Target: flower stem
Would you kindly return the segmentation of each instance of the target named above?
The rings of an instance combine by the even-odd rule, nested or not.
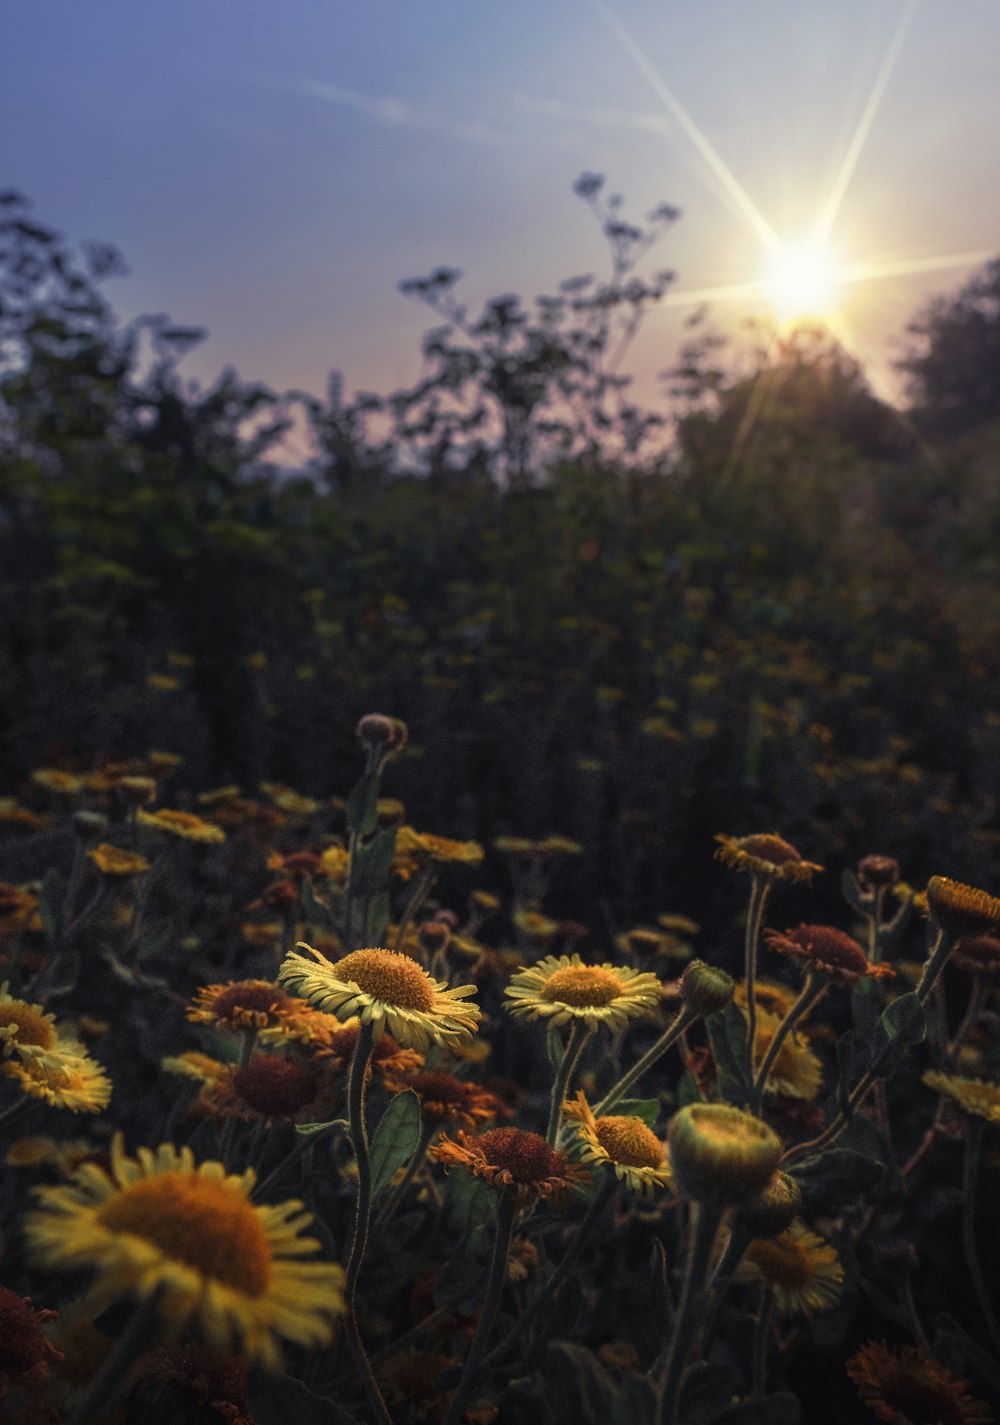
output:
[[[757,1397],[763,1395],[766,1389],[767,1357],[774,1300],[774,1287],[763,1283],[754,1331],[752,1362],[752,1396]]]
[[[563,1103],[569,1090],[570,1084],[584,1046],[591,1032],[590,1027],[583,1018],[575,1020],[570,1031],[565,1051],[551,1090],[549,1119],[546,1138],[549,1144],[554,1147],[557,1143],[560,1129]]]
[[[1000,1353],[1000,1324],[994,1311],[981,1270],[975,1242],[975,1189],[981,1151],[983,1127],[980,1121],[970,1121],[967,1127],[963,1179],[963,1246],[967,1265],[982,1315],[992,1340],[994,1350]]]
[[[693,1203],[691,1235],[682,1289],[659,1389],[655,1425],[677,1425],[683,1379],[709,1292],[707,1279],[715,1240],[725,1209],[714,1202]]]
[[[669,1027],[640,1058],[614,1085],[594,1109],[595,1117],[607,1114],[629,1090],[667,1051],[699,1016],[686,1008],[681,1010]]]
[[[367,1070],[374,1042],[373,1025],[369,1022],[360,1025],[350,1072],[348,1091],[348,1118],[357,1167],[357,1191],[354,1223],[346,1270],[346,1321],[349,1343],[371,1406],[380,1425],[392,1425],[392,1421],[371,1367],[359,1330],[356,1311],[356,1289],[368,1242],[372,1200],[372,1187],[368,1137],[365,1121],[365,1090]]]
[[[954,934],[942,928],[924,967],[921,979],[917,987],[916,992],[922,1004],[926,1003],[944,967],[946,961],[954,945],[956,938]]]
[[[986,997],[985,977],[977,974],[973,979],[972,986],[966,1010],[948,1050],[946,1058],[946,1072],[950,1072],[955,1067],[964,1040],[978,1019]]]
[[[602,1185],[592,1200],[582,1221],[559,1264],[509,1332],[484,1361],[485,1366],[495,1365],[506,1357],[515,1343],[539,1313],[562,1287],[576,1264],[582,1250],[615,1193],[618,1183],[613,1170],[609,1170]]]
[[[816,975],[808,974],[800,994],[777,1029],[766,1054],[754,1079],[751,1092],[750,1113],[760,1116],[767,1079],[785,1041],[795,1025],[823,994],[827,986],[826,982]]]
[[[764,911],[772,883],[770,879],[755,874],[752,879],[750,899],[747,916],[744,951],[747,1004],[747,1031],[748,1053],[747,1082],[754,1082],[753,1048],[755,1039],[757,1010],[755,988],[760,936]]]
[[[456,1425],[461,1419],[475,1383],[476,1378],[485,1356],[490,1336],[499,1306],[506,1274],[506,1268],[516,1211],[516,1197],[504,1191],[499,1204],[493,1252],[485,1298],[474,1338],[460,1379],[442,1425]]]
[[[68,1425],[84,1425],[118,1394],[131,1368],[153,1343],[159,1334],[159,1313],[160,1291],[155,1291],[138,1304],[123,1333],[68,1421]]]

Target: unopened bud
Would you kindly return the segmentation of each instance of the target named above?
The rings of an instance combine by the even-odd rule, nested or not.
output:
[[[732,1000],[735,987],[734,979],[726,972],[696,958],[687,965],[681,979],[681,998],[685,1008],[692,1014],[704,1017],[723,1009]]]

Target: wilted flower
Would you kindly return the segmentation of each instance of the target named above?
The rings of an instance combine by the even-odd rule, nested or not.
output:
[[[447,1166],[458,1166],[498,1190],[511,1189],[519,1204],[525,1205],[540,1198],[559,1197],[587,1180],[586,1172],[568,1161],[564,1154],[553,1148],[539,1134],[515,1128],[500,1128],[472,1137],[459,1130],[456,1141],[446,1137],[430,1150],[430,1157]]]
[[[774,930],[765,930],[764,937],[770,948],[801,961],[805,971],[824,976],[837,983],[852,984],[863,976],[880,977],[893,976],[892,967],[870,962],[860,944],[844,932],[830,926],[802,924],[796,929],[781,933]]]

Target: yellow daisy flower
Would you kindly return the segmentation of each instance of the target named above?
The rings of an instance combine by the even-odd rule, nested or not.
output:
[[[807,1042],[794,1031],[784,1039],[768,1075],[765,1087],[771,1093],[811,1102],[817,1097],[822,1086],[822,1067],[820,1059],[808,1046]],[[766,1056],[782,1022],[782,1017],[758,1011],[754,1044],[754,1067],[759,1068]]]
[[[225,841],[225,832],[221,827],[207,821],[192,813],[169,809],[161,809],[151,813],[139,808],[136,812],[137,823],[179,838],[203,844],[218,844]]]
[[[595,1116],[583,1093],[579,1090],[575,1100],[567,1101],[564,1107],[564,1115],[576,1124],[576,1134],[581,1156],[588,1163],[606,1164],[613,1170],[616,1177],[634,1191],[652,1194],[656,1188],[672,1186],[672,1176],[664,1144],[640,1117],[625,1115]]]
[[[108,843],[102,843],[86,854],[102,874],[111,877],[128,877],[144,873],[150,870],[150,862],[144,857],[136,853],[116,847]]]
[[[922,1082],[929,1087],[951,1098],[966,1114],[984,1119],[989,1122],[1000,1122],[1000,1086],[978,1079],[949,1075],[929,1069],[922,1077]]]
[[[11,996],[8,992],[8,981],[0,985],[0,1052],[4,1057],[14,1054],[29,1062],[41,1054],[56,1050],[59,1040],[55,1017],[41,1006]]]
[[[404,825],[397,829],[396,854],[401,860],[414,859],[456,864],[479,865],[484,859],[483,848],[475,841],[462,842],[429,833],[419,833],[412,826]]]
[[[834,1248],[822,1238],[805,1227],[800,1219],[784,1232],[773,1238],[758,1238],[751,1241],[736,1271],[735,1280],[745,1283],[759,1281],[772,1287],[776,1309],[782,1316],[809,1315],[832,1308],[840,1297],[844,1279],[844,1271]]]
[[[558,957],[548,956],[514,975],[505,991],[510,1012],[514,1015],[547,1020],[552,1028],[583,1019],[591,1029],[603,1024],[616,1032],[626,1027],[630,1019],[650,1014],[658,1005],[661,992],[660,982],[654,974],[612,964],[586,965],[575,955]]]
[[[329,1341],[334,1319],[345,1311],[343,1269],[334,1263],[296,1260],[315,1252],[320,1243],[301,1234],[313,1219],[296,1200],[260,1207],[248,1200],[256,1180],[253,1170],[230,1176],[219,1161],[196,1165],[190,1149],[162,1143],[157,1149],[139,1148],[137,1160],[125,1155],[121,1134],[112,1144],[110,1172],[86,1163],[68,1185],[38,1189],[39,1208],[26,1218],[25,1234],[32,1258],[40,1265],[60,1270],[94,1269],[96,1276],[87,1298],[89,1307],[99,1311],[120,1298],[158,1296],[158,1311],[165,1334],[172,1337],[190,1326],[215,1350],[236,1350],[274,1370],[280,1363],[278,1337],[312,1348]]]
[[[59,1047],[55,1050],[39,1054],[27,1062],[8,1060],[0,1064],[0,1073],[14,1080],[26,1095],[43,1100],[52,1106],[66,1108],[74,1112],[99,1112],[108,1105],[112,1089],[111,1080],[100,1066],[88,1056],[83,1048],[72,1041],[59,1041]]]
[[[373,1023],[377,1037],[385,1029],[403,1046],[423,1051],[432,1043],[446,1043],[473,1035],[481,1016],[477,1006],[464,1002],[477,991],[471,984],[451,988],[427,974],[417,962],[405,955],[379,947],[360,948],[331,963],[316,949],[300,941],[301,948],[310,952],[314,961],[292,951],[279,969],[279,979],[296,989],[320,1009],[344,1021],[356,1016],[364,1023]]]

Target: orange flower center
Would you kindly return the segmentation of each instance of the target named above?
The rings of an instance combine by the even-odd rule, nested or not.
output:
[[[366,948],[352,952],[335,962],[334,968],[339,978],[353,983],[374,999],[396,1007],[426,1012],[433,1010],[435,997],[433,986],[428,976],[416,962],[406,955],[380,948]]]
[[[475,1147],[490,1166],[508,1171],[516,1184],[540,1183],[553,1176],[562,1176],[565,1168],[563,1157],[538,1134],[514,1128],[493,1129],[474,1140]]]
[[[179,1262],[210,1279],[253,1298],[261,1297],[268,1288],[271,1272],[271,1254],[266,1233],[254,1208],[238,1190],[199,1174],[176,1171],[142,1180],[120,1191],[99,1209],[96,1220],[105,1228],[137,1237],[157,1248],[165,1258]]]
[[[759,1269],[767,1282],[793,1291],[800,1290],[809,1284],[815,1274],[813,1264],[800,1244],[783,1234],[771,1239],[756,1239],[747,1250],[747,1255]]]
[[[593,1008],[605,1006],[622,994],[623,988],[617,977],[611,971],[599,966],[581,966],[562,967],[551,974],[540,989],[540,994],[547,1000],[578,1008]]]
[[[640,1118],[628,1116],[608,1116],[596,1119],[596,1136],[601,1146],[613,1161],[624,1166],[658,1168],[663,1166],[664,1152],[662,1143]]]
[[[14,1000],[0,1004],[0,1028],[13,1027],[16,1031],[14,1038],[17,1044],[30,1045],[47,1050],[55,1046],[56,1036],[53,1027],[38,1008],[23,1001]]]

